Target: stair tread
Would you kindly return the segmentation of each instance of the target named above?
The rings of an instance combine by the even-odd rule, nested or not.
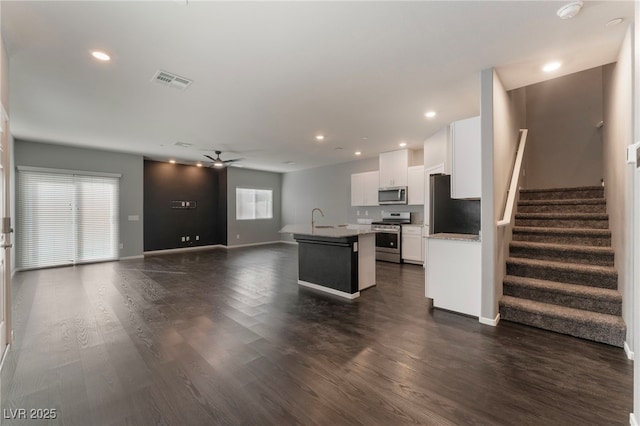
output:
[[[547,227],[514,226],[513,232],[526,232],[530,233],[551,234],[568,234],[591,235],[611,236],[611,231],[607,229],[589,228],[569,228]]]
[[[518,206],[530,206],[553,205],[570,205],[593,204],[606,204],[606,198],[581,198],[579,199],[552,199],[530,200],[522,200],[518,201]]]
[[[593,213],[571,212],[562,213],[560,212],[532,212],[530,213],[518,213],[515,215],[516,219],[534,218],[547,219],[580,219],[603,220],[608,220],[608,214],[604,213]]]
[[[554,251],[558,251],[588,254],[599,254],[614,255],[614,250],[610,247],[584,245],[564,244],[537,242],[521,241],[512,241],[509,246],[513,247],[535,249]]]
[[[585,323],[605,324],[620,329],[626,329],[626,326],[621,316],[600,313],[596,312],[550,304],[536,301],[509,296],[503,296],[500,300],[500,305],[507,305],[511,307],[533,313]]]
[[[617,290],[597,287],[587,286],[577,284],[565,283],[518,276],[510,275],[506,275],[504,279],[505,283],[513,284],[517,286],[551,290],[558,293],[577,296],[586,296],[594,298],[618,301],[622,300],[621,294]]]
[[[616,269],[610,266],[590,265],[568,262],[562,262],[543,260],[525,258],[509,257],[506,263],[534,266],[539,266],[553,269],[570,270],[577,272],[583,272],[601,275],[617,275]]]
[[[601,190],[605,189],[601,186],[587,186],[583,187],[574,187],[558,188],[536,189],[520,189],[520,193],[532,193],[553,192],[559,192],[580,191],[584,191]]]

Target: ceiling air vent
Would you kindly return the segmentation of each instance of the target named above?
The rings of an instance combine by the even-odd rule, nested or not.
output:
[[[193,82],[193,81],[175,74],[160,70],[158,70],[152,79],[154,82],[181,90],[186,90]]]

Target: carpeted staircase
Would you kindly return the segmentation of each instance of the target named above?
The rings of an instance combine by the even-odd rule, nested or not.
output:
[[[582,187],[541,190],[521,190],[507,265],[507,272],[503,285],[503,296],[499,302],[501,319],[525,324],[620,347],[624,345],[626,326],[621,316],[622,300],[617,288],[617,273],[614,267],[614,259],[603,187]]]

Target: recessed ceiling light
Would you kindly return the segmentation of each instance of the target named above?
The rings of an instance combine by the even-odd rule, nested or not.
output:
[[[434,111],[429,111],[425,113],[425,117],[430,118],[432,118],[436,116],[436,112]]]
[[[356,151],[355,154],[357,156],[361,155],[361,151]]]
[[[336,147],[335,149],[336,151],[340,151],[344,149],[341,147]]]
[[[202,167],[202,164],[201,163],[197,163],[196,166],[198,167]]]
[[[319,141],[320,141],[324,140],[324,136],[322,135],[318,135],[314,138]]]
[[[557,70],[561,67],[561,63],[559,62],[551,62],[549,63],[548,63],[542,68],[544,72],[552,72]]]
[[[605,26],[608,27],[617,25],[623,22],[623,18],[616,18],[607,22]]]
[[[177,161],[172,159],[168,161],[172,164],[175,164],[176,162]]]
[[[574,1],[567,4],[561,7],[557,12],[557,16],[564,20],[565,19],[569,19],[574,17],[580,12],[583,5],[583,1],[579,0],[578,1]]]
[[[406,147],[407,145],[407,143],[406,142],[403,142],[399,143],[399,146],[402,147]]]
[[[107,62],[105,61],[110,61],[111,57],[107,53],[100,51],[92,51],[91,54],[94,58],[100,61]]]

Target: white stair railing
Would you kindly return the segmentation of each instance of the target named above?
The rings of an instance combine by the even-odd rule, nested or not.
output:
[[[513,210],[515,205],[515,201],[521,174],[522,163],[527,139],[528,129],[520,129],[520,139],[517,152],[514,166],[508,191],[508,195],[502,219],[497,222],[497,226],[500,227],[508,226],[511,222],[513,215]]]

